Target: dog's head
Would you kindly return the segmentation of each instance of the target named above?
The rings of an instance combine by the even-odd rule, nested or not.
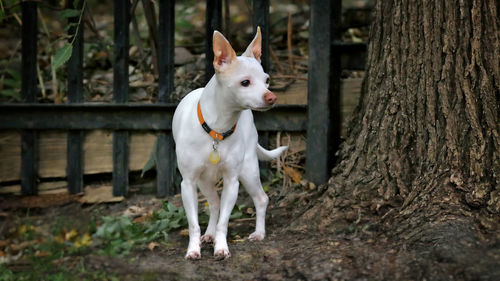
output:
[[[262,39],[260,29],[258,26],[256,36],[242,55],[237,57],[235,52],[226,38],[220,32],[215,31],[213,37],[214,66],[218,83],[227,89],[230,96],[229,97],[235,104],[245,109],[259,110],[261,111],[269,109],[276,103],[276,96],[268,89],[269,85],[269,75],[264,72],[260,63],[261,53],[261,45]]]

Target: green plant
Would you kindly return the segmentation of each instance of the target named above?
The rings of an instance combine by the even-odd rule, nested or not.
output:
[[[153,213],[151,219],[143,223],[137,222],[132,222],[130,218],[125,216],[113,217],[106,216],[102,217],[103,223],[98,227],[94,237],[99,240],[102,244],[101,254],[114,255],[125,255],[129,253],[134,246],[157,240],[161,240],[165,241],[168,237],[168,233],[172,230],[187,226],[187,222],[184,209],[176,206],[169,202],[165,202],[160,210]]]
[[[2,85],[0,88],[0,95],[5,96],[11,97],[18,101],[22,100],[21,99],[20,91],[21,85],[21,76],[19,72],[19,71],[12,69],[6,69],[4,73],[0,76],[0,85]]]
[[[11,281],[16,280],[14,273],[9,269],[7,267],[5,264],[0,264],[0,281]]]

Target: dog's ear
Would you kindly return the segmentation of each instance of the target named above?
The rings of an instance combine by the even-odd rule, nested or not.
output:
[[[214,59],[213,64],[216,71],[221,72],[225,70],[236,58],[236,54],[229,42],[220,32],[214,30],[213,39],[213,45]]]
[[[262,50],[261,45],[262,39],[260,27],[257,27],[257,31],[255,36],[253,40],[249,45],[246,50],[243,54],[243,56],[252,57],[254,57],[257,61],[261,62],[261,56]]]

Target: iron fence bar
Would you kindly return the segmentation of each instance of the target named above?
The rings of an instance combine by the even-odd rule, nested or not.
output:
[[[170,131],[173,114],[176,104],[86,104],[62,104],[58,105],[46,104],[0,104],[0,130],[20,129],[25,130],[66,130],[70,129],[81,130],[95,130],[99,129],[110,130],[139,130]],[[307,127],[307,105],[278,105],[269,111],[263,112],[253,112],[256,126],[259,131],[305,131]]]
[[[175,0],[160,0],[159,5],[159,27],[158,42],[159,46],[158,50],[159,79],[158,77],[159,89],[158,98],[159,102],[165,103],[170,101],[170,95],[174,88],[174,50],[175,10],[174,11],[175,4]]]
[[[163,197],[175,194],[175,189],[174,182],[176,170],[176,165],[175,148],[173,137],[171,131],[160,131],[157,135],[156,157],[157,183],[157,197]]]
[[[129,64],[128,58],[129,46],[130,0],[114,0],[114,50],[113,81],[113,100],[117,103],[128,103],[129,89],[128,68]],[[115,131],[113,134],[113,173],[112,177],[113,185],[113,196],[122,196],[127,195],[128,183],[129,134],[128,131]]]
[[[84,102],[83,89],[83,40],[84,24],[83,23],[73,26],[68,30],[68,34],[74,36],[73,49],[72,54],[67,64],[67,81],[68,103],[80,103]],[[67,165],[66,169],[68,185],[68,192],[72,194],[83,192],[83,153],[84,133],[80,130],[69,130],[67,140]],[[73,1],[68,1],[67,7],[73,9],[83,10],[83,5],[84,1],[79,1],[75,8]],[[68,24],[78,24],[79,17],[68,18]]]
[[[174,9],[175,5],[175,0],[161,0],[159,4],[159,58],[159,102],[164,103],[168,102],[171,93],[174,87],[174,47],[175,13]],[[157,197],[163,197],[174,194],[174,180],[176,169],[174,143],[172,134],[169,130],[158,131],[157,138],[156,154],[157,186]]]
[[[332,18],[335,8],[340,1],[320,0],[311,0],[310,32],[309,45],[308,90],[308,115],[307,138],[306,161],[306,177],[311,181],[317,184],[326,182],[330,174],[330,170],[335,146],[338,135],[334,122],[339,120],[331,120],[332,112],[335,108],[335,105],[332,106],[332,99],[336,100],[338,98],[330,96],[339,94],[331,91],[333,86],[331,81],[332,67],[331,46],[332,36]]]
[[[222,26],[222,0],[207,0],[206,3],[206,47],[205,51],[206,55],[206,73],[205,79],[207,83],[214,74],[213,62],[214,56],[213,52],[212,47],[213,34],[215,30],[221,30]],[[225,36],[229,36],[229,34],[225,34]]]
[[[22,80],[21,93],[23,102],[36,102],[37,86],[37,77],[36,73],[37,57],[37,2],[21,2],[22,16]],[[31,195],[37,193],[37,153],[37,131],[25,130],[21,132],[21,190],[23,195]]]
[[[254,31],[256,31],[258,25],[260,26],[262,35],[262,52],[261,63],[263,67],[265,72],[269,72],[269,0],[253,0],[253,23]]]

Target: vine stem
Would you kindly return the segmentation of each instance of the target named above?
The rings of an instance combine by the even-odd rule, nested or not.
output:
[[[74,42],[76,38],[76,34],[78,34],[80,27],[81,22],[86,5],[86,0],[84,0],[80,14],[77,26],[71,42],[70,44],[73,45]]]

